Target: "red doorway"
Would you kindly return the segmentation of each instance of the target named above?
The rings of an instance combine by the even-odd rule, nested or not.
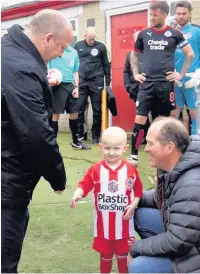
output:
[[[123,71],[126,58],[129,51],[133,49],[133,33],[139,30],[143,29],[147,27],[147,10],[143,11],[128,13],[111,17],[111,45],[112,67],[112,87],[115,93],[117,103],[118,111],[118,115],[112,118],[112,125],[121,127],[127,131],[132,131],[134,121],[135,113],[135,104],[130,98],[124,87],[123,80]]]

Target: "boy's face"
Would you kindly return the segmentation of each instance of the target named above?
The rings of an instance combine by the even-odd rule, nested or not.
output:
[[[128,145],[125,144],[124,140],[116,139],[114,140],[102,141],[101,145],[100,143],[99,145],[102,152],[104,156],[105,161],[109,164],[116,165],[114,164],[119,164],[121,160],[123,153],[128,149]]]

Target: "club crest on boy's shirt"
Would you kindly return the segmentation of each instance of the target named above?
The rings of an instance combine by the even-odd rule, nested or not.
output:
[[[133,178],[128,178],[125,183],[126,184],[126,188],[130,190],[131,189],[132,189],[134,184],[136,180],[136,179],[135,175]]]
[[[118,182],[114,180],[111,180],[108,184],[108,191],[112,193],[114,193],[118,191]]]

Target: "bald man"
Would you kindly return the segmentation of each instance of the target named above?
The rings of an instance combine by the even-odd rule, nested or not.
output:
[[[106,47],[104,43],[96,40],[96,33],[94,28],[88,27],[85,34],[85,39],[76,42],[74,47],[77,51],[79,56],[80,62],[80,66],[79,75],[80,79],[79,84],[79,120],[78,124],[79,132],[79,141],[82,141],[84,138],[84,114],[87,101],[88,97],[90,96],[93,112],[93,123],[91,131],[92,131],[92,140],[94,144],[100,143],[99,141],[101,130],[101,93],[104,87],[104,76],[105,78],[106,86],[109,86],[111,81],[110,74],[110,61],[108,52]]]
[[[2,177],[1,190],[1,198],[2,202],[1,213],[2,232],[1,235],[1,273],[17,273],[18,261],[19,263],[24,238],[29,219],[28,208],[32,193],[34,187],[42,175],[48,183],[49,182],[53,190],[59,194],[65,189],[66,181],[66,175],[62,157],[61,157],[54,133],[49,124],[51,117],[52,99],[47,78],[47,69],[46,64],[52,59],[63,54],[64,50],[71,42],[73,35],[72,26],[62,13],[54,10],[43,10],[35,15],[25,30],[20,25],[15,25],[8,29],[8,34],[2,38],[2,80],[1,85],[2,97],[2,149],[1,153],[2,157],[1,173]]]

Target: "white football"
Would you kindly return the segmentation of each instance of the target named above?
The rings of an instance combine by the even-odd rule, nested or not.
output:
[[[49,69],[48,72],[48,76],[47,74],[48,81],[50,86],[54,86],[59,85],[62,81],[63,76],[60,70],[52,68],[53,69]]]

